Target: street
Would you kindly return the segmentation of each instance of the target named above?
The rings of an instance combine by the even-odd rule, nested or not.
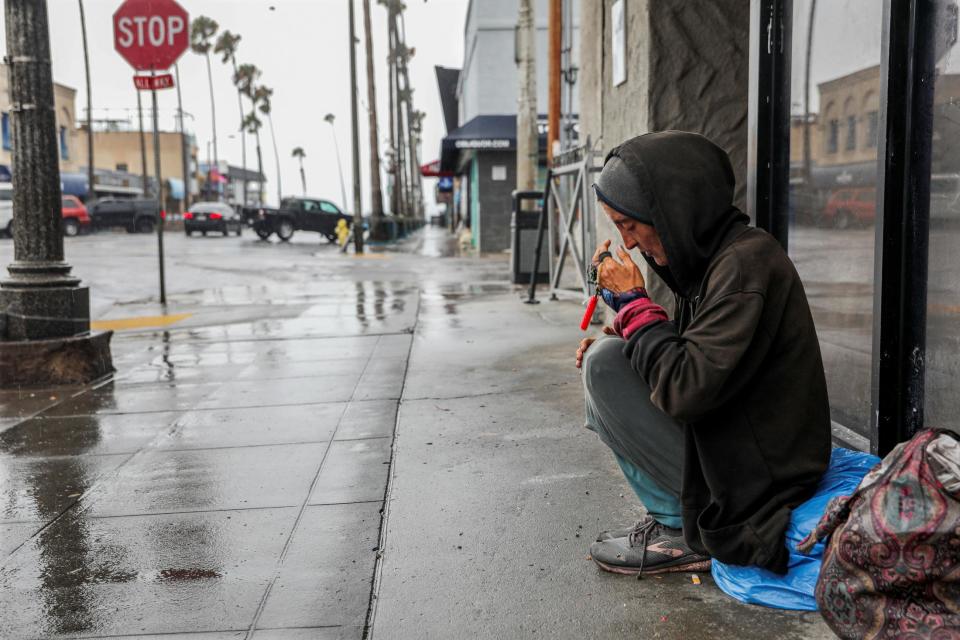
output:
[[[91,289],[98,326],[113,326],[116,377],[93,388],[5,393],[0,439],[1,638],[113,637],[330,638],[381,638],[517,637],[612,638],[656,630],[663,637],[752,637],[774,628],[776,638],[830,637],[817,614],[794,614],[741,605],[721,593],[706,574],[700,586],[681,574],[638,581],[600,573],[586,555],[590,541],[602,527],[636,519],[637,504],[608,452],[582,425],[582,394],[572,359],[580,307],[567,301],[525,306],[507,281],[507,259],[459,257],[453,236],[431,227],[389,250],[356,257],[303,233],[288,244],[167,233],[169,308],[157,306],[154,236],[103,234],[67,241],[68,258]]]

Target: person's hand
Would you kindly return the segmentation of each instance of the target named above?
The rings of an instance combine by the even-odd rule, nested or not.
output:
[[[576,367],[581,369],[583,358],[587,350],[593,342],[595,342],[596,338],[586,338],[581,340],[576,353]],[[604,326],[601,331],[607,335],[613,335],[615,332],[612,327]]]
[[[592,264],[596,266],[600,264],[599,258],[600,254],[604,252],[609,252],[609,248],[611,244],[611,240],[608,239],[598,245],[596,250],[591,260]]]
[[[598,286],[609,290],[615,293],[621,293],[645,286],[645,281],[639,268],[634,262],[629,254],[622,246],[617,246],[616,254],[622,262],[612,258],[603,261],[597,268],[597,276]],[[609,247],[609,240],[605,243]]]

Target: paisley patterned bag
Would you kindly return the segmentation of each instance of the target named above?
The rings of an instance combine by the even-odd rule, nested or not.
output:
[[[801,552],[808,550],[818,541],[830,536],[815,592],[822,616],[834,632],[844,639],[903,639],[960,640],[960,446],[957,435],[949,431],[925,430],[892,451],[879,465],[866,475],[853,495],[833,498],[815,530],[797,546]]]

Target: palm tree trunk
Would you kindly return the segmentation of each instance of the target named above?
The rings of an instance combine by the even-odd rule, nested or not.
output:
[[[299,167],[301,177],[302,187],[303,196],[306,197],[306,190],[307,192],[306,186],[305,173],[303,165],[303,160],[301,156],[300,161],[300,169]]]
[[[219,162],[215,108],[215,103],[212,76],[212,72],[209,53],[206,53],[206,58],[208,74],[208,80],[211,105],[212,127],[213,157],[213,163],[219,173]]]
[[[379,141],[376,102],[376,93],[373,56],[373,47],[370,4],[370,0],[363,0],[367,86],[367,95],[369,121],[370,163],[371,213],[371,237],[375,240],[384,240],[381,225],[383,214],[383,205],[380,170]]]
[[[255,134],[256,149],[258,165],[258,183],[257,204],[262,205],[264,200],[263,193],[263,165],[259,130],[257,130]]]
[[[242,184],[243,194],[242,199],[244,207],[248,205],[248,192],[246,176],[247,167],[246,146],[246,132],[242,124],[245,116],[242,103],[242,93],[238,88],[238,104],[241,124],[240,128],[242,156],[242,167],[244,176]],[[232,58],[234,77],[237,73],[237,68],[236,59]]]
[[[280,162],[272,117],[272,112],[268,114],[268,121],[270,128],[271,136],[275,158],[276,169],[277,173],[277,191],[278,199],[277,204],[279,205],[282,200],[282,187]]]
[[[87,107],[87,148],[88,178],[87,201],[90,205],[95,198],[94,147],[94,138],[92,126],[92,103],[91,80],[88,43],[83,0],[78,0],[81,26],[86,81]]]

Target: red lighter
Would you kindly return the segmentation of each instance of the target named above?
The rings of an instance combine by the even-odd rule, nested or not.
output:
[[[599,295],[599,291],[596,295],[592,296],[587,305],[587,307],[581,322],[580,327],[581,331],[586,331],[588,328],[593,315],[597,306]]]

